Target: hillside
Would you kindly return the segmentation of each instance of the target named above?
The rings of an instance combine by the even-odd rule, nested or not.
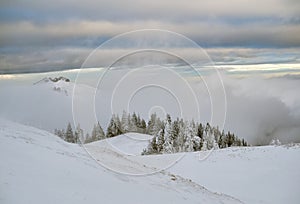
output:
[[[165,171],[155,174],[144,176],[132,176],[116,173],[100,166],[85,152],[83,148],[75,144],[69,144],[61,140],[56,136],[48,132],[31,127],[10,122],[0,119],[0,146],[1,152],[0,156],[1,162],[0,167],[1,171],[0,175],[1,179],[0,190],[0,202],[4,204],[9,203],[106,203],[240,203],[237,199],[226,195],[212,192],[197,184],[179,176],[174,181],[174,176]],[[126,164],[120,155],[121,154],[115,153],[109,154],[109,160],[113,163],[121,161]],[[126,167],[131,167],[142,166],[136,163]]]

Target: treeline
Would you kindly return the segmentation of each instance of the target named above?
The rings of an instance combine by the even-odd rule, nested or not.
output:
[[[88,143],[112,137],[123,134],[129,132],[135,132],[139,133],[150,134],[147,128],[147,125],[144,119],[141,118],[138,114],[134,113],[132,115],[124,111],[120,119],[118,115],[113,114],[105,134],[99,122],[95,124],[90,134],[88,131],[85,135],[79,124],[77,126],[74,131],[70,123],[68,123],[66,129],[55,129],[54,133],[64,140],[71,143]]]
[[[165,120],[161,120],[156,114],[152,114],[148,122],[148,123],[136,113],[130,114],[123,111],[121,118],[117,115],[113,114],[110,121],[105,134],[99,122],[95,124],[91,132],[85,134],[78,124],[74,131],[70,123],[67,126],[66,130],[55,130],[55,134],[57,135],[66,141],[72,143],[88,143],[123,134],[129,132],[146,133],[144,134],[154,135],[148,146],[143,152],[143,154],[155,154],[168,153],[185,152],[205,150],[220,148],[224,148],[232,146],[248,146],[247,142],[243,139],[240,139],[232,133],[222,131],[217,127],[213,127],[208,123],[205,125],[191,121],[186,121],[178,118],[173,121],[168,113]]]
[[[247,142],[243,139],[240,139],[231,132],[225,133],[224,131],[220,131],[218,127],[212,127],[208,122],[205,126],[201,123],[196,123],[193,121],[183,121],[183,119],[177,119],[172,122],[170,115],[167,115],[166,120],[162,121],[158,118],[149,120],[153,123],[153,130],[154,136],[146,149],[145,148],[142,154],[159,154],[166,153],[187,152],[213,149],[224,148],[232,146],[248,146]]]

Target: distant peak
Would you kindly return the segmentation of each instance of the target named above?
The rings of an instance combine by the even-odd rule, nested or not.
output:
[[[69,79],[65,77],[62,76],[53,78],[49,77],[46,77],[34,83],[34,85],[37,84],[44,83],[53,82],[55,83],[60,81],[69,82],[70,82],[70,79]]]

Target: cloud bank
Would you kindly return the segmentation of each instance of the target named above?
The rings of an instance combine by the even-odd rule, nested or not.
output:
[[[59,1],[55,0],[50,3],[35,1],[0,1],[0,72],[6,74],[26,72],[35,72],[61,69],[68,69],[79,67],[87,53],[115,35],[133,30],[147,28],[166,29],[186,35],[200,45],[206,48],[224,48],[223,54],[231,56],[231,52],[225,52],[228,48],[251,49],[255,52],[262,53],[262,49],[269,49],[269,54],[274,56],[271,62],[276,62],[278,50],[293,49],[297,51],[293,54],[295,58],[288,61],[298,62],[300,41],[300,6],[298,1],[269,0],[257,3],[256,1],[240,1],[236,0],[220,2],[215,0],[175,2],[170,0],[164,1],[147,1],[129,0],[120,2],[112,1],[77,1],[73,0]],[[245,58],[239,62],[248,62]]]

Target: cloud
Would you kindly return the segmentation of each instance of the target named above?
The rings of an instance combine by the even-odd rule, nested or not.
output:
[[[259,3],[252,1],[240,1],[236,0],[220,2],[216,0],[210,1],[189,1],[185,2],[166,0],[168,1],[147,1],[129,0],[121,3],[113,1],[79,1],[71,0],[61,1],[55,0],[48,3],[36,1],[25,2],[21,1],[0,1],[0,18],[0,69],[2,73],[29,72],[37,70],[44,71],[49,71],[51,66],[54,70],[78,67],[85,55],[81,56],[77,51],[95,48],[115,35],[134,30],[147,28],[166,29],[186,35],[200,45],[207,48],[218,47],[270,48],[274,49],[273,53],[277,53],[276,49],[288,48],[292,47],[299,48],[300,44],[300,15],[300,7],[297,1],[268,0]],[[241,56],[227,56],[227,60],[222,55],[220,61],[229,63],[236,60]],[[242,56],[241,63],[247,60]],[[271,62],[276,61],[274,56]],[[66,61],[70,61],[69,66]]]
[[[295,47],[300,46],[300,38],[298,34],[300,33],[300,24],[286,24],[282,25],[262,23],[258,22],[245,25],[236,25],[211,22],[172,23],[153,21],[118,22],[100,21],[71,21],[52,24],[36,24],[26,21],[25,22],[7,23],[0,24],[1,29],[0,33],[1,35],[0,46],[28,46],[41,45],[46,46],[50,44],[55,46],[68,45],[80,45],[81,41],[91,38],[97,39],[99,37],[106,39],[125,32],[146,28],[166,29],[186,35],[201,45],[206,46],[253,46],[262,47],[266,46],[289,47]]]
[[[257,18],[271,17],[288,18],[298,16],[300,10],[298,1],[268,0],[259,3],[259,7],[256,1],[238,0],[223,1],[213,0],[196,1],[190,0],[184,2],[169,0],[161,1],[157,0],[151,1],[127,0],[121,3],[116,1],[107,1],[103,0],[97,1],[89,0],[85,1],[69,0],[61,1],[55,0],[50,2],[28,1],[24,2],[20,1],[1,1],[2,12],[8,10],[20,19],[34,20],[38,22],[42,20],[47,21],[61,21],[73,19],[100,20],[116,21],[121,20],[130,21],[139,19],[147,21],[147,20],[184,21],[198,20],[202,18],[224,18],[229,17],[248,18],[252,19]],[[1,17],[13,18],[6,11]],[[19,19],[15,17],[13,19]]]
[[[84,71],[79,79],[79,85],[74,92],[73,104],[76,111],[72,113],[72,96],[67,97],[63,94],[54,92],[48,85],[32,86],[32,83],[37,81],[46,76],[66,76],[74,82],[78,70],[70,72],[60,72],[18,75],[14,80],[10,77],[0,80],[1,86],[0,94],[1,98],[0,115],[18,121],[42,127],[50,131],[56,128],[63,128],[67,122],[72,121],[72,114],[76,115],[76,123],[81,120],[87,126],[91,126],[94,120],[94,101],[98,119],[105,129],[113,112],[121,114],[123,109],[129,108],[130,112],[137,111],[143,118],[147,118],[152,107],[161,107],[175,118],[179,116],[188,119],[194,118],[204,123],[208,122],[222,129],[233,132],[239,137],[244,138],[253,145],[261,144],[267,144],[274,138],[280,139],[283,143],[294,142],[300,142],[300,97],[298,88],[300,84],[299,80],[286,77],[268,79],[255,76],[249,76],[245,78],[238,78],[222,73],[222,79],[224,83],[226,92],[226,102],[224,101],[222,89],[218,84],[219,78],[215,74],[203,76],[209,88],[209,93],[201,79],[180,78],[178,74],[184,75],[181,70],[160,69],[160,67],[156,69],[113,69],[102,79],[101,84],[97,84],[104,69],[90,69]],[[187,83],[191,86],[200,104],[197,104],[190,88]],[[17,81],[25,81],[21,86],[17,86]],[[224,125],[224,107],[227,107]],[[99,87],[97,93],[92,87]],[[211,104],[210,98],[214,99]]]
[[[299,80],[293,80],[283,77],[281,78],[265,79],[258,77],[250,77],[242,79],[231,79],[227,78],[226,82],[226,86],[228,102],[228,108],[226,126],[228,129],[238,133],[247,139],[253,144],[268,144],[273,138],[277,138],[285,143],[291,141],[296,142],[300,142],[300,98],[296,87],[299,87]]]

